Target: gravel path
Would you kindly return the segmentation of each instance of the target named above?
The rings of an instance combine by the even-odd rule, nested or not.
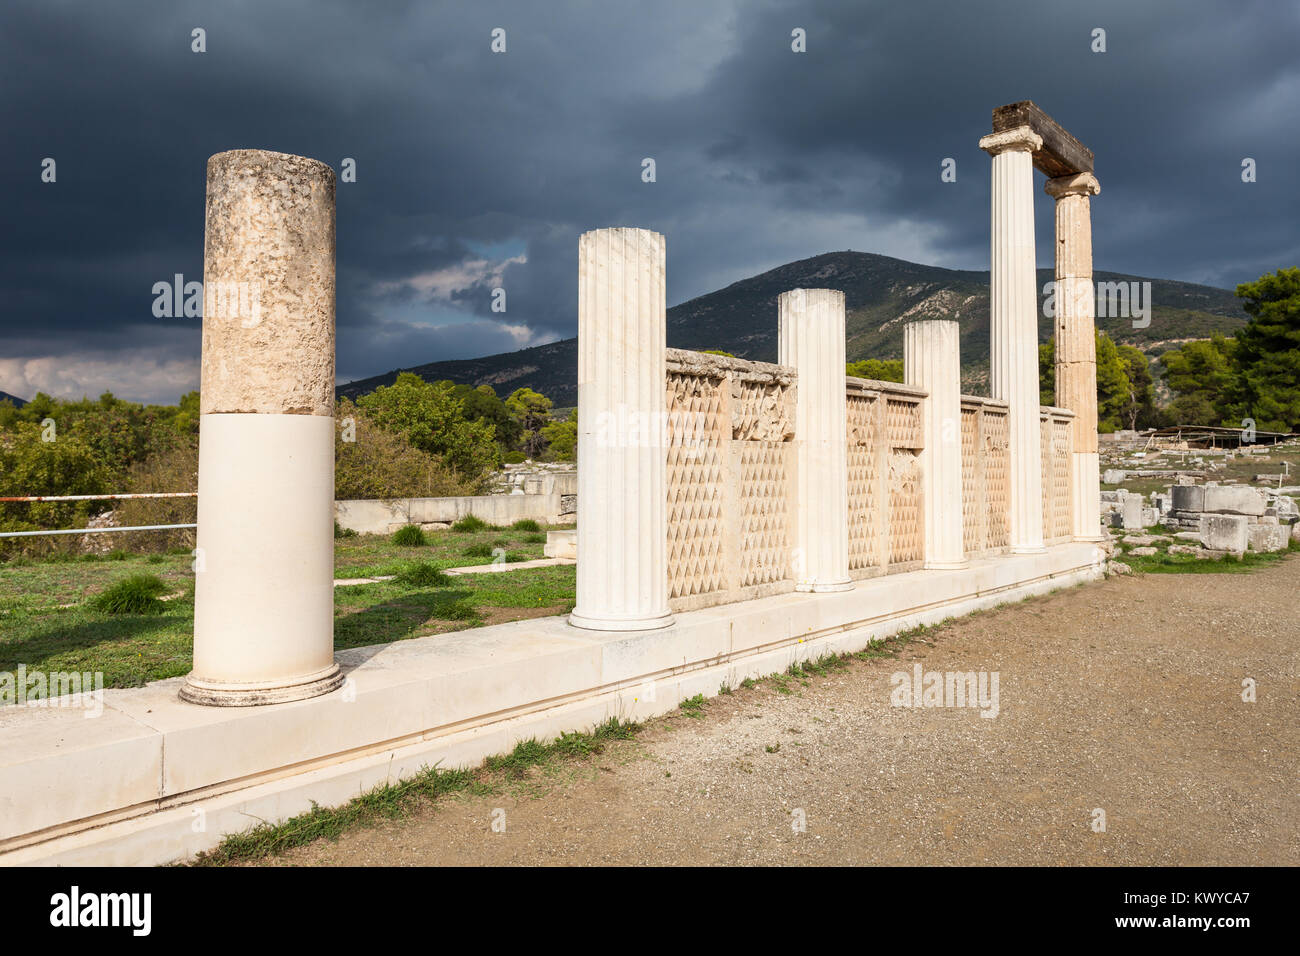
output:
[[[675,714],[586,762],[543,773],[507,796],[453,798],[402,819],[295,850],[272,862],[279,865],[574,864],[1300,864],[1300,720],[1300,613],[1300,558],[1248,573],[1115,578],[962,619],[887,660],[858,661],[781,695],[767,684],[710,700],[702,720]],[[919,663],[928,671],[998,671],[1000,713],[988,720],[971,708],[902,708],[890,706],[891,674]],[[1240,699],[1246,676],[1258,681],[1257,703]],[[1106,832],[1092,830],[1094,808],[1106,811]],[[492,832],[493,811],[504,810],[505,833]],[[793,832],[794,810],[805,814],[806,832]]]

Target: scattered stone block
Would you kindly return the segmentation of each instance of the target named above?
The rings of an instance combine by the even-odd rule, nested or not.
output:
[[[1181,541],[1192,541],[1200,543],[1200,535],[1199,531],[1181,531],[1173,534],[1173,539]]]
[[[1203,550],[1199,546],[1195,546],[1180,544],[1173,544],[1167,549],[1167,553],[1174,555],[1187,555],[1200,556]]]
[[[1126,494],[1122,500],[1122,505],[1120,513],[1121,519],[1121,526],[1126,529],[1140,529],[1149,526],[1145,520],[1147,511],[1144,497],[1136,494]]]
[[[1135,556],[1153,556],[1158,553],[1158,549],[1154,547],[1134,547],[1129,550],[1128,554]]]
[[[1123,482],[1126,478],[1126,472],[1121,470],[1109,469],[1103,473],[1101,480],[1102,484],[1118,484]]]
[[[1221,514],[1263,516],[1265,508],[1264,496],[1256,489],[1245,486],[1220,485],[1205,488],[1205,501],[1202,511]]]
[[[1205,510],[1205,490],[1202,486],[1192,485],[1176,485],[1171,488],[1172,496],[1172,510],[1178,512],[1201,512]]]
[[[1200,529],[1201,544],[1207,549],[1226,552],[1243,553],[1247,548],[1248,542],[1247,533],[1248,523],[1245,516],[1238,515],[1206,514],[1202,519]]]
[[[1122,538],[1122,543],[1128,545],[1143,546],[1147,546],[1170,541],[1171,537],[1163,535],[1128,535]]]
[[[1273,552],[1285,550],[1288,546],[1289,536],[1289,529],[1277,525],[1255,524],[1248,526],[1247,533],[1248,545],[1250,549],[1259,552]]]
[[[1133,573],[1130,566],[1122,562],[1111,560],[1107,566],[1108,573],[1119,575],[1127,575]]]

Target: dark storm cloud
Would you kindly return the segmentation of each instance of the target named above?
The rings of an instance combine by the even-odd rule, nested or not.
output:
[[[209,154],[249,145],[358,164],[357,182],[338,185],[339,375],[346,379],[433,360],[502,351],[574,332],[576,239],[582,230],[612,224],[647,226],[668,234],[670,301],[677,302],[795,258],[848,247],[959,268],[987,267],[989,159],[977,149],[993,106],[1031,97],[1094,150],[1103,194],[1093,203],[1097,268],[1228,285],[1300,259],[1294,172],[1300,165],[1300,11],[1272,3],[1094,3],[1085,10],[1049,4],[677,3],[344,4],[342,2],[98,5],[11,2],[0,16],[0,174],[5,228],[0,236],[0,391],[114,392],[164,401],[197,384],[197,319],[157,319],[150,313],[154,282],[201,278],[204,170]],[[1039,194],[1039,263],[1050,264],[1051,201]],[[1239,165],[1247,155],[1259,163],[1259,182],[1242,184]],[[489,53],[489,32],[506,28],[508,53]],[[507,288],[508,312],[490,312],[491,288]],[[40,183],[40,161],[56,158],[58,183]],[[207,53],[190,52],[192,28],[207,30]],[[808,53],[790,52],[793,28],[807,30]],[[957,160],[957,183],[940,183],[940,162]],[[656,159],[657,183],[641,183],[642,158]],[[1106,29],[1107,53],[1091,52],[1091,30]]]

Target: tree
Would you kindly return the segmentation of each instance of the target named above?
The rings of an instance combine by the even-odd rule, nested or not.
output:
[[[1244,300],[1243,307],[1251,318],[1245,327],[1236,332],[1235,370],[1225,394],[1225,415],[1231,425],[1247,418],[1254,419],[1257,429],[1286,432],[1300,427],[1300,267],[1291,267],[1263,277],[1254,282],[1238,285],[1236,295]]]
[[[1046,343],[1038,346],[1040,394],[1040,405],[1051,406],[1056,406],[1055,393],[1056,388],[1055,371],[1055,341],[1054,336]]]
[[[1125,365],[1120,358],[1118,348],[1112,339],[1104,332],[1096,332],[1096,367],[1098,402],[1098,430],[1103,433],[1111,433],[1124,425],[1123,412],[1130,393],[1130,384]]]
[[[1147,357],[1142,351],[1131,345],[1119,344],[1117,348],[1118,357],[1123,367],[1129,384],[1120,413],[1128,428],[1133,430],[1151,424],[1156,416],[1154,382]]]
[[[1098,430],[1106,434],[1126,425],[1127,418],[1124,413],[1134,389],[1126,364],[1121,358],[1119,347],[1103,332],[1097,331],[1095,335],[1097,395],[1098,399]],[[1055,337],[1038,347],[1039,367],[1040,405],[1056,405]],[[1150,383],[1149,369],[1146,374],[1148,386]],[[1147,394],[1139,388],[1138,396]],[[1139,350],[1133,349],[1141,357]]]
[[[546,440],[542,433],[544,426],[549,423],[553,403],[549,398],[527,387],[521,387],[513,392],[506,400],[505,405],[521,429],[521,448],[531,458],[539,458],[546,447]]]
[[[381,387],[357,400],[357,405],[381,427],[401,435],[416,448],[443,459],[447,465],[466,478],[477,479],[486,471],[499,465],[501,454],[492,425],[481,420],[471,421],[464,417],[462,404],[452,396],[453,386],[446,382],[431,384],[412,373],[405,372],[398,375],[393,385]]]
[[[575,407],[566,419],[551,422],[541,428],[541,434],[546,442],[549,456],[555,460],[576,461],[577,421],[577,411]]]
[[[1174,396],[1164,413],[1171,424],[1191,424],[1216,425],[1222,423],[1225,394],[1233,379],[1236,367],[1236,341],[1216,333],[1211,339],[1190,341],[1161,355],[1159,361],[1165,372],[1165,383]]]
[[[503,452],[517,449],[522,433],[522,429],[504,402],[490,385],[471,386],[465,384],[453,385],[449,382],[452,388],[452,397],[461,401],[466,419],[483,421],[493,425],[497,441]]]
[[[880,381],[897,382],[901,383],[905,381],[903,361],[899,359],[865,359],[847,363],[846,368],[847,376]]]

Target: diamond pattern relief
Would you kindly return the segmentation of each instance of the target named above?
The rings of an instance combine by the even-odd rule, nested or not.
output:
[[[672,374],[668,376],[667,399],[667,557],[670,598],[720,591],[726,587],[723,553],[723,508],[725,437],[721,379]]]
[[[741,587],[780,581],[789,576],[789,544],[787,534],[788,506],[788,468],[791,446],[784,441],[747,441],[740,443],[739,456],[740,477],[739,492]]]
[[[848,517],[849,527],[848,544],[849,566],[851,571],[872,566],[876,558],[875,528],[872,517],[876,505],[878,478],[876,472],[875,397],[852,393],[847,396],[848,447],[847,452],[848,482]]]
[[[984,491],[979,482],[978,462],[976,457],[980,411],[978,407],[973,408],[961,407],[961,455],[962,475],[963,549],[969,553],[976,553],[984,549],[982,519]]]
[[[1009,425],[1006,410],[986,408],[984,412],[985,438],[984,454],[985,458],[987,534],[986,544],[987,548],[1003,548],[1009,545],[1010,478],[1009,471]]]

